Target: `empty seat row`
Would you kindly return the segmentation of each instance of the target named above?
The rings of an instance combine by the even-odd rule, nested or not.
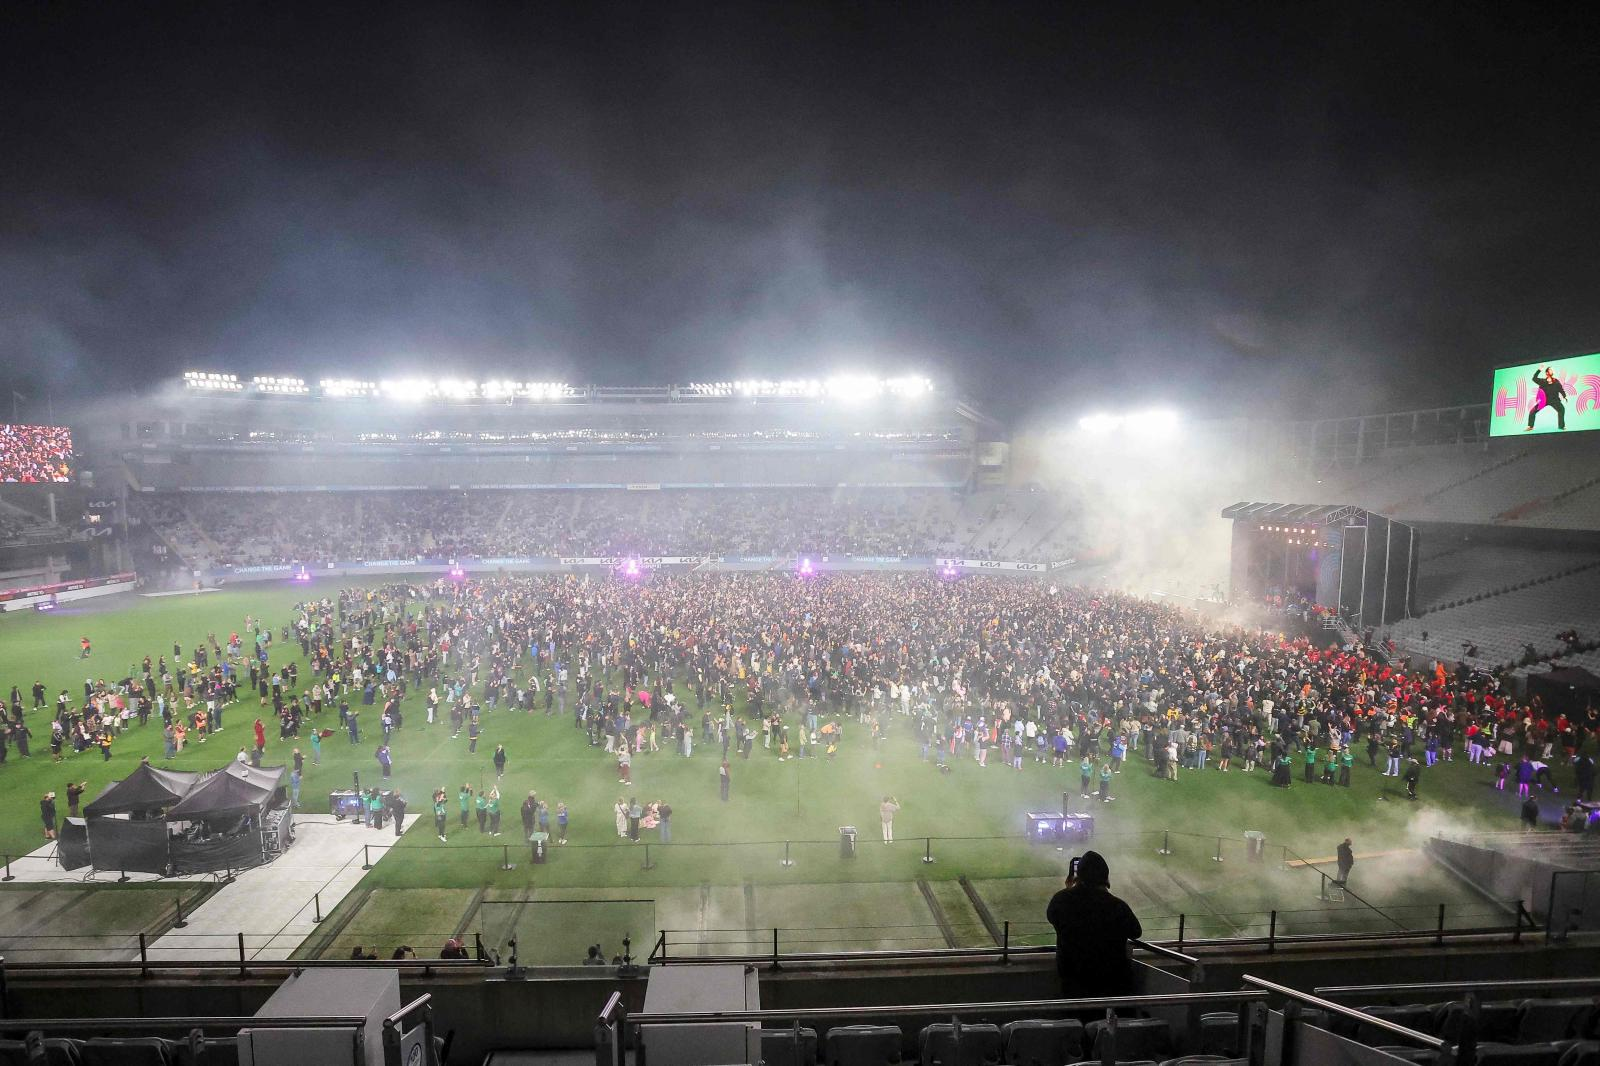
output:
[[[1519,1044],[1593,1039],[1600,1035],[1600,999],[1588,997],[1485,1002],[1479,1005],[1476,1038],[1479,1043]],[[1360,1008],[1364,1013],[1454,1042],[1464,1030],[1468,1015],[1465,1002],[1454,1001],[1436,1004],[1373,1005]],[[1375,1046],[1393,1042],[1384,1031],[1372,1026],[1355,1024],[1341,1020],[1336,1028],[1362,1042]]]
[[[157,1037],[95,1038],[86,1039],[52,1038],[33,1031],[23,1039],[0,1039],[0,1066],[238,1066],[237,1043],[232,1039],[208,1040],[196,1034],[184,1042]]]
[[[965,1024],[939,1023],[926,1026],[918,1034],[918,1056],[922,1066],[990,1066],[1003,1063],[1015,1066],[1070,1066],[1099,1051],[1111,1034],[1105,1021],[1091,1021],[1087,1027],[1078,1019],[1028,1019],[1003,1024]],[[1118,1066],[1163,1066],[1229,1063],[1232,1052],[1176,1059],[1169,1024],[1161,1019],[1119,1019],[1114,1037]],[[891,1066],[902,1062],[903,1031],[894,1025],[850,1025],[830,1029],[821,1045],[826,1066]],[[815,1029],[764,1029],[761,1035],[762,1057],[767,1066],[817,1066],[819,1043]],[[1237,1047],[1235,1017],[1228,1014],[1230,1040],[1217,1039],[1217,1048]]]

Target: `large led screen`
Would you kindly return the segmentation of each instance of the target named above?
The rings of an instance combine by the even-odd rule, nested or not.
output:
[[[1567,432],[1600,429],[1600,354],[1590,354],[1495,370],[1490,426],[1491,436]]]
[[[73,445],[70,429],[62,427],[16,424],[0,424],[0,484],[9,483],[47,484],[72,482],[75,475]]]

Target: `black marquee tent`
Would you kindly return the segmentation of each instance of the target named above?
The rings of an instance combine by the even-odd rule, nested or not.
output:
[[[283,786],[284,766],[259,767],[233,762],[209,774],[166,770],[143,763],[126,778],[111,785],[85,808],[85,820],[69,820],[61,835],[58,857],[67,870],[89,865],[94,869],[186,874],[245,868],[269,861],[287,847],[292,837],[292,818]]]
[[[1570,715],[1580,713],[1592,704],[1600,704],[1600,677],[1582,667],[1570,666],[1527,675],[1528,695],[1540,696],[1547,707]]]

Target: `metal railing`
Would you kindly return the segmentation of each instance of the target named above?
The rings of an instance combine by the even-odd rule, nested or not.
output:
[[[1329,1000],[1247,974],[1243,978],[1244,983],[1288,1000],[1301,1007],[1309,1007],[1363,1025],[1373,1027],[1413,1044],[1438,1052],[1450,1051],[1450,1045],[1442,1039]]]
[[[797,1029],[803,1021],[821,1021],[844,1024],[861,1019],[891,1017],[950,1017],[958,1030],[963,1016],[1056,1015],[1069,1012],[1106,1011],[1112,1023],[1110,1039],[1114,1041],[1115,1012],[1165,1007],[1203,1008],[1209,1006],[1236,1006],[1267,1001],[1267,991],[1243,990],[1232,992],[1209,992],[1070,999],[1020,1000],[974,1003],[914,1004],[717,1012],[694,1012],[677,1014],[643,1013],[628,1015],[622,1006],[620,994],[613,993],[595,1022],[601,1050],[609,1062],[620,1066],[622,1054],[631,1042],[634,1049],[634,1066],[647,1066],[648,1058],[644,1027],[743,1024],[758,1027],[764,1022],[781,1022]]]
[[[1593,991],[1600,990],[1600,976],[1584,978],[1523,979],[1331,986],[1319,986],[1313,990],[1316,995],[1326,997],[1393,996],[1439,995],[1452,997],[1487,991],[1506,992],[1540,992]]]

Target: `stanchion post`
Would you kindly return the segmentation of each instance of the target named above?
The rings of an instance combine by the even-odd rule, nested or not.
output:
[[[5,857],[5,872],[3,877],[0,877],[0,881],[8,882],[14,880],[15,878],[11,871],[11,857],[8,853]]]
[[[324,920],[320,910],[320,892],[314,893],[314,911],[315,909],[313,924],[319,924]]]
[[[772,967],[774,971],[781,969],[781,965],[779,951],[779,929],[775,926],[772,931]]]
[[[369,849],[369,845],[365,844],[363,846],[363,870],[370,870],[372,867],[370,860]]]
[[[1222,838],[1218,835],[1216,843],[1216,850],[1214,856],[1212,857],[1214,862],[1219,863],[1223,862],[1222,849]]]
[[[793,867],[795,863],[790,854],[790,841],[786,840],[784,843],[784,855],[780,865],[786,868]]]
[[[240,966],[239,972],[239,976],[243,977],[247,975],[246,956],[245,935],[241,930],[237,935],[238,950]]]
[[[1163,830],[1163,843],[1162,847],[1157,853],[1163,856],[1167,856],[1171,854],[1170,843],[1170,831]]]
[[[922,860],[924,864],[930,864],[936,861],[931,854],[931,836],[925,839],[925,853]]]
[[[1010,921],[1006,920],[1003,924],[1002,935],[1002,965],[1009,964]]]
[[[500,868],[503,871],[510,871],[516,867],[510,862],[509,853],[509,844],[503,846],[503,859]]]
[[[1276,929],[1278,912],[1275,910],[1271,910],[1269,920],[1269,926],[1268,949],[1269,953],[1274,953],[1276,949]]]
[[[126,871],[124,869],[115,883],[126,883],[131,880]]]
[[[182,898],[181,895],[175,898],[176,918],[173,924],[173,928],[185,928],[188,924],[183,913]]]
[[[1178,926],[1177,939],[1178,945],[1177,949],[1181,954],[1184,946],[1185,936],[1186,916],[1183,912],[1178,917]]]
[[[148,978],[149,976],[147,953],[147,940],[145,932],[140,932],[138,936],[139,944],[139,953],[141,968],[141,978]]]
[[[1442,902],[1438,905],[1437,928],[1436,944],[1440,946],[1444,944],[1445,937],[1446,915],[1446,904]]]

